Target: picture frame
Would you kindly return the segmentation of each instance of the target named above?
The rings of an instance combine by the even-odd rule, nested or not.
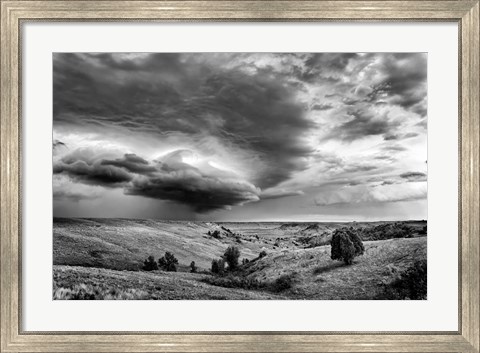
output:
[[[2,1],[1,6],[1,197],[1,352],[253,352],[478,352],[480,347],[480,280],[480,169],[480,122],[479,1],[281,1],[277,0],[239,1],[36,1]],[[459,115],[460,122],[459,171],[460,180],[459,195],[459,328],[453,332],[237,332],[29,332],[22,330],[22,274],[22,225],[21,204],[22,200],[21,99],[21,24],[30,21],[295,21],[424,21],[456,22],[459,26]]]

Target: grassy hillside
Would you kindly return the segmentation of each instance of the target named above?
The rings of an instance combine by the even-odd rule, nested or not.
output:
[[[142,300],[152,299],[157,300],[186,299],[239,300],[249,299],[253,300],[270,299],[282,299],[276,294],[216,287],[211,286],[200,281],[206,275],[176,272],[176,273],[159,271],[151,272],[143,272],[123,271],[95,268],[63,266],[55,265],[54,270],[54,276],[53,299],[71,299]]]
[[[417,260],[426,260],[427,237],[415,238],[382,240],[365,242],[365,255],[356,258],[351,266],[330,259],[330,246],[291,250],[287,249],[269,252],[266,256],[244,265],[234,276],[219,277],[203,273],[169,273],[161,271],[143,272],[122,271],[96,268],[77,267],[54,265],[54,299],[61,299],[287,299],[371,299],[378,298],[384,288],[394,281]],[[278,279],[283,277],[291,278],[291,287],[276,291],[274,285]],[[258,288],[243,287],[243,283],[259,283]],[[242,279],[240,288],[236,287],[238,279]]]
[[[75,219],[55,218],[53,224],[53,260],[55,265],[65,265],[136,271],[141,268],[144,259],[151,255],[158,259],[167,251],[173,252],[180,262],[180,268],[186,269],[192,260],[202,271],[210,268],[212,259],[220,257],[228,246],[235,245],[241,249],[241,258],[254,259],[263,249],[268,253],[291,251],[329,244],[332,233],[335,229],[345,226],[378,228],[377,225],[390,224],[394,222],[352,223],[297,223],[261,222],[243,223],[225,222],[221,223],[199,222],[182,222],[151,220],[117,219]],[[401,222],[416,229],[420,229],[427,223],[423,222]],[[207,234],[218,231],[218,238]]]
[[[219,225],[212,223],[175,222],[147,220],[113,219],[55,219],[53,230],[53,257],[55,265],[65,265],[94,267],[123,270],[138,270],[142,265],[145,258],[152,255],[157,259],[167,251],[173,252],[183,266],[187,266],[194,260],[200,269],[206,269],[210,267],[211,260],[222,255],[227,247],[234,244],[241,246],[244,257],[255,258],[265,245],[254,237],[244,236],[239,242],[236,236],[221,229]],[[222,233],[220,239],[208,236],[206,232],[218,230]]]

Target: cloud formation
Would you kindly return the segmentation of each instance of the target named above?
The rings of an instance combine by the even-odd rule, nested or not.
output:
[[[53,164],[53,175],[57,174],[69,176],[72,180],[87,184],[104,186],[105,187],[116,187],[121,186],[132,180],[132,176],[125,169],[110,165],[103,164],[103,159],[99,156],[95,154],[95,151],[86,149],[80,149],[68,154]]]
[[[366,185],[347,186],[334,192],[331,191],[319,194],[315,199],[315,204],[318,206],[323,206],[344,204],[377,203],[408,201],[425,199],[427,195],[427,188],[426,183],[407,184],[393,185],[389,183],[384,183],[376,186]]]
[[[53,109],[54,131],[53,152],[54,194],[56,200],[71,201],[89,200],[92,208],[105,191],[125,198],[125,207],[130,207],[127,200],[143,199],[149,202],[175,203],[179,210],[188,208],[198,214],[220,215],[227,209],[233,214],[241,208],[267,211],[268,206],[281,211],[293,207],[315,213],[316,205],[353,204],[357,202],[382,203],[422,199],[422,191],[414,189],[426,181],[427,73],[427,55],[423,53],[55,53],[53,57]]]
[[[111,159],[104,159],[92,157],[88,150],[78,150],[66,156],[54,164],[53,174],[69,178],[74,181],[85,184],[113,188],[123,188],[126,195],[134,195],[163,200],[174,201],[189,206],[195,211],[201,213],[219,209],[227,209],[232,206],[239,205],[259,200],[260,189],[247,181],[243,180],[233,173],[216,168],[207,161],[203,160],[193,152],[188,150],[177,150],[160,157],[150,162],[134,154],[128,153],[121,158]],[[59,185],[53,196],[57,198],[68,198],[74,200],[86,199],[98,197],[97,194],[89,195],[67,190]]]

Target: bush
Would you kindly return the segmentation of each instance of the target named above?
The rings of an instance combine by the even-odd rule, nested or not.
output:
[[[407,299],[414,300],[422,300],[427,299],[427,260],[420,260],[422,261],[417,261],[409,268],[404,272],[395,280],[386,287],[382,296],[381,299],[401,300]]]
[[[158,266],[153,256],[149,256],[144,262],[144,264],[142,268],[145,271],[149,271],[158,270]]]
[[[283,275],[277,278],[273,284],[271,289],[275,292],[280,292],[291,288],[293,285],[294,276],[290,274],[291,275]]]
[[[210,234],[208,235],[212,235],[211,236],[217,239],[221,239],[220,232],[219,230],[216,230],[214,231]]]
[[[192,261],[190,264],[190,268],[191,268],[190,272],[192,273],[196,273],[197,272],[197,268],[195,262],[196,261]]]
[[[251,261],[247,258],[243,258],[242,261],[242,265],[245,265],[249,263]]]
[[[228,265],[229,267],[229,271],[233,271],[237,269],[238,267],[239,262],[240,252],[238,248],[234,246],[229,246],[226,250],[223,256],[223,258]]]
[[[267,256],[267,252],[264,250],[262,251],[261,251],[258,257],[258,258],[262,258],[266,256]]]
[[[359,228],[355,230],[362,239],[367,241],[374,240],[381,240],[399,238],[411,238],[416,233],[416,229],[403,222],[395,222],[393,223],[389,223],[381,224],[376,226],[370,227]]]
[[[167,251],[164,256],[158,260],[158,263],[161,268],[168,272],[174,272],[178,271],[176,266],[178,263],[178,261],[172,253]]]
[[[214,260],[216,259],[212,260],[211,271],[212,273],[219,274],[223,274],[225,269],[225,263],[223,259]]]
[[[331,259],[344,261],[348,265],[352,265],[354,257],[364,254],[364,247],[361,239],[356,233],[353,229],[343,228],[335,231],[332,237],[331,246]]]
[[[246,277],[242,277],[229,274],[228,276],[222,277],[207,277],[201,280],[203,282],[208,284],[226,288],[237,288],[249,290],[257,290],[262,289],[267,287],[267,284],[260,281],[256,279]]]

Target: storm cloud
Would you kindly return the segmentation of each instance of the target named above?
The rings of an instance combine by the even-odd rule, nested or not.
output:
[[[259,200],[260,189],[247,181],[243,180],[233,173],[216,168],[207,161],[197,160],[193,162],[186,162],[195,156],[194,152],[187,150],[177,150],[160,157],[150,162],[134,154],[126,154],[121,158],[111,159],[93,159],[86,150],[79,150],[63,158],[54,164],[53,175],[67,176],[72,180],[83,184],[113,188],[123,188],[125,195],[134,195],[163,200],[174,201],[191,207],[194,211],[202,213],[217,209],[228,209],[229,207]],[[65,189],[59,186],[54,193],[54,198],[71,199],[77,201],[83,199],[96,198],[97,194],[90,195]]]
[[[358,201],[383,203],[425,199],[424,187],[426,183],[427,57],[426,53],[54,53],[53,58],[53,158],[54,200],[62,200],[62,207],[71,202],[87,202],[101,213],[99,200],[105,193],[119,202],[111,207],[122,207],[122,215],[128,214],[129,200],[143,200],[175,206],[189,218],[192,213],[202,217],[226,217],[240,213],[240,209],[258,209],[260,214],[295,207],[297,212],[318,213],[318,206],[353,204]]]

